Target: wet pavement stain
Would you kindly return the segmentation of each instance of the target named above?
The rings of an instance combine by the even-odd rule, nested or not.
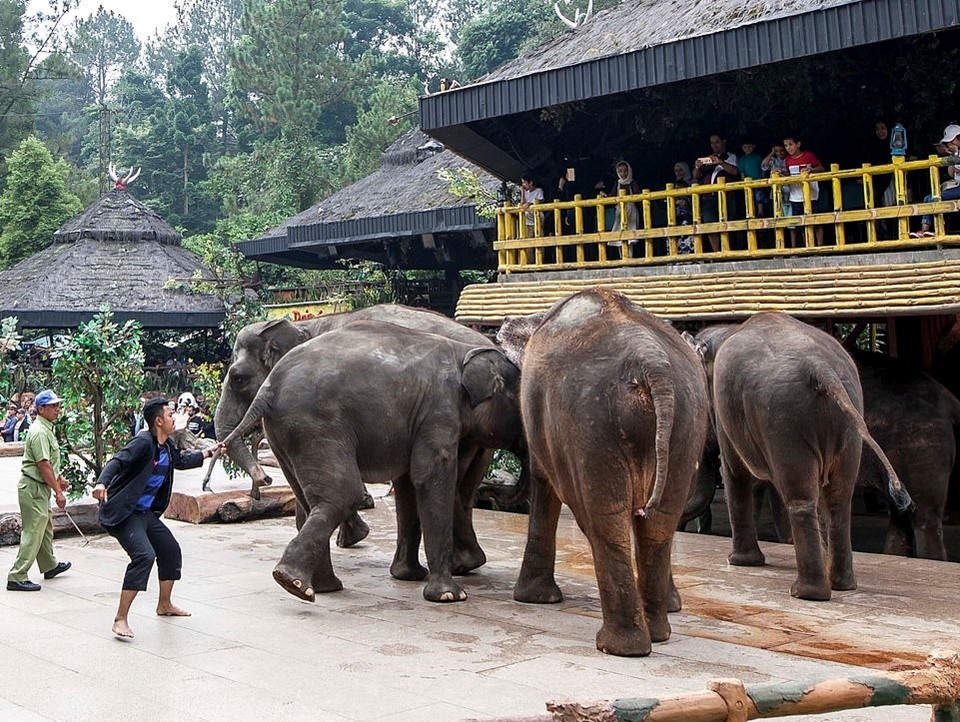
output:
[[[384,645],[376,649],[377,652],[386,656],[397,657],[410,656],[425,653],[425,650],[413,645],[399,644],[393,644],[391,645]]]

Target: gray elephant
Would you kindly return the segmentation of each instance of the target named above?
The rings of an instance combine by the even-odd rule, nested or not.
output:
[[[364,320],[389,322],[399,326],[433,333],[476,346],[494,346],[488,338],[436,312],[391,304],[384,304],[346,313],[334,314],[296,323],[285,320],[276,320],[251,324],[241,330],[234,345],[232,361],[225,378],[215,417],[217,433],[220,440],[226,439],[244,416],[261,385],[277,362],[293,348],[324,333]],[[489,464],[491,453],[481,449],[464,470],[464,477],[461,481],[461,509],[459,515],[463,522],[456,526],[474,566],[483,565],[485,557],[476,542],[470,522],[473,495]],[[259,488],[272,482],[240,437],[234,437],[227,449],[230,458],[252,477],[251,496],[259,498]],[[369,530],[358,514],[353,513],[344,521],[337,539],[338,546],[351,546],[366,537]],[[302,511],[298,507],[298,527],[303,521]]]
[[[783,313],[760,313],[737,327],[708,328],[699,335],[711,385],[715,425],[733,535],[733,550],[727,559],[733,565],[761,565],[766,562],[757,542],[753,492],[754,478],[771,482],[785,504],[796,552],[798,575],[790,594],[804,600],[829,600],[832,590],[856,589],[850,538],[851,502],[864,442],[882,463],[889,493],[897,509],[906,510],[911,502],[886,456],[869,432],[863,418],[862,388],[853,360],[833,337]],[[825,558],[820,521],[825,524],[829,565]]]
[[[593,552],[604,621],[595,642],[602,652],[623,656],[649,655],[652,641],[665,641],[671,634],[667,614],[670,603],[672,538],[702,450],[710,407],[703,365],[691,346],[669,325],[614,292],[596,289],[581,292],[556,303],[542,319],[507,321],[497,337],[511,358],[522,359],[521,405],[531,467],[531,505],[528,540],[513,598],[521,602],[544,603],[559,602],[563,596],[555,581],[556,531],[562,501],[570,507]]]
[[[886,476],[882,466],[872,452],[862,453],[856,487],[875,489],[887,502],[892,514],[884,551],[891,554],[913,555],[923,558],[946,560],[942,528],[942,520],[948,497],[950,481],[956,458],[956,440],[960,427],[960,402],[942,385],[926,373],[900,361],[879,354],[855,353],[854,357],[862,385],[865,421],[872,436],[883,449],[914,503],[914,508],[905,513],[898,512],[885,483]],[[708,440],[693,491],[680,523],[680,529],[710,508],[719,476],[719,448]],[[774,507],[773,520],[782,541],[789,539],[789,529],[779,496],[774,492],[768,497]]]
[[[260,422],[301,505],[309,511],[303,527],[288,546],[273,573],[277,582],[296,597],[312,601],[315,594],[343,588],[331,565],[329,539],[332,530],[354,510],[362,497],[365,482],[395,481],[399,545],[390,572],[399,579],[420,580],[427,575],[418,558],[421,527],[430,573],[423,595],[430,601],[459,601],[467,596],[451,576],[455,568],[453,528],[457,505],[458,479],[478,448],[515,448],[522,435],[518,401],[519,370],[497,349],[487,344],[475,345],[386,323],[364,321],[322,335],[293,349],[277,362],[258,392],[246,414],[225,442],[231,442]]]

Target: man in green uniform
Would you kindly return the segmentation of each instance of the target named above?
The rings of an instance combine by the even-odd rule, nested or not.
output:
[[[65,509],[67,482],[61,475],[61,461],[59,447],[55,435],[54,424],[60,413],[62,401],[52,390],[43,390],[36,398],[37,417],[25,444],[21,478],[18,484],[18,492],[22,523],[22,535],[17,558],[8,576],[7,591],[38,591],[42,587],[28,579],[28,572],[35,560],[45,579],[51,579],[71,567],[70,562],[57,562],[53,552],[53,531],[50,492],[54,493],[57,506]]]

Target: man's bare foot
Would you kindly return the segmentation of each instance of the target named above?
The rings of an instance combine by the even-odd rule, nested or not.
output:
[[[134,633],[128,624],[126,620],[115,620],[115,621],[112,627],[112,632],[116,635],[123,638],[134,638]]]
[[[179,608],[171,604],[166,606],[158,606],[156,612],[158,616],[163,616],[186,617],[192,616],[190,612]]]

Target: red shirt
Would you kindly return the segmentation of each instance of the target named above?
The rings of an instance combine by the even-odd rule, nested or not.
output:
[[[802,151],[799,155],[795,157],[788,155],[785,160],[788,174],[790,173],[790,167],[799,166],[803,171],[808,164],[813,168],[819,167],[821,164],[817,157],[811,151]]]

